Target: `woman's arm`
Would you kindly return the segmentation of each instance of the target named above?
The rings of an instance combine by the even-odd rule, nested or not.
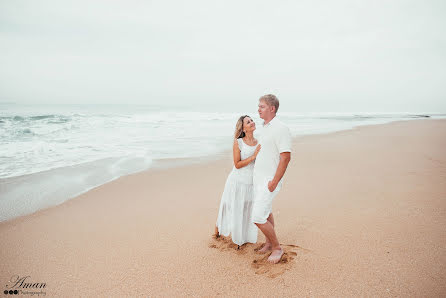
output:
[[[253,155],[244,160],[241,160],[240,152],[240,148],[239,150],[237,139],[234,140],[233,149],[233,154],[234,164],[237,169],[239,169],[246,166],[256,159],[256,157],[260,149],[260,145],[257,146],[255,151]]]

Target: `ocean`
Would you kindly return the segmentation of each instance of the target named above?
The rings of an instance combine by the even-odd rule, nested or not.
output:
[[[172,166],[179,162],[187,163],[205,161],[228,153],[232,146],[232,137],[237,119],[244,114],[250,115],[260,129],[262,121],[258,116],[255,106],[249,111],[196,110],[191,107],[174,108],[146,105],[52,105],[0,104],[0,221],[4,221],[61,203],[90,189],[125,175],[163,166]],[[429,118],[446,118],[445,114],[372,113],[300,113],[279,110],[278,117],[289,126],[293,136],[326,133],[350,129],[360,125],[378,124],[401,120],[412,120]]]

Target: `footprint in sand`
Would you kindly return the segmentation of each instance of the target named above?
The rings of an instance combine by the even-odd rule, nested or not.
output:
[[[209,245],[210,248],[216,248],[222,251],[233,251],[240,255],[244,255],[244,258],[251,260],[251,267],[255,270],[255,274],[265,275],[271,278],[274,278],[282,274],[291,268],[292,268],[299,253],[305,253],[310,251],[295,245],[280,244],[285,252],[278,264],[272,264],[267,261],[270,253],[260,254],[256,253],[261,248],[261,244],[251,244],[249,243],[239,246],[233,243],[230,238],[222,236],[216,237],[214,235]]]
[[[237,254],[246,254],[248,251],[248,247],[252,247],[254,245],[249,243],[239,246],[237,244],[233,243],[230,237],[219,236],[217,237],[214,235],[209,245],[210,248],[216,248],[222,251],[230,251],[228,250],[236,251]]]
[[[252,261],[251,265],[257,275],[258,274],[265,275],[271,278],[274,278],[282,274],[286,271],[293,267],[294,261],[298,254],[297,253],[298,249],[302,249],[296,245],[291,245],[281,244],[281,246],[284,251],[284,253],[279,263],[275,264],[270,264],[267,260],[271,252],[259,255]],[[256,252],[262,247],[259,245],[255,249]]]

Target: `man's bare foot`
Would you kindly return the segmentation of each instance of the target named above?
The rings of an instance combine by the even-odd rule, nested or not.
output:
[[[271,254],[268,258],[268,262],[275,264],[278,263],[281,259],[284,253],[283,249],[281,247],[280,249],[274,250],[273,250]]]
[[[257,251],[257,253],[262,254],[263,254],[271,250],[272,246],[271,243],[265,243],[261,249]]]

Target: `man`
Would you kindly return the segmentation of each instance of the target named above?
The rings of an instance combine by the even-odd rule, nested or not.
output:
[[[271,254],[268,258],[268,262],[273,263],[278,263],[284,253],[277,238],[274,228],[274,220],[272,212],[272,200],[278,193],[282,186],[282,178],[286,170],[291,158],[291,136],[290,131],[276,116],[279,106],[279,101],[276,96],[269,94],[263,96],[259,99],[258,110],[260,117],[264,120],[262,133],[259,140],[262,149],[258,153],[254,167],[253,181],[254,191],[254,201],[252,213],[252,220],[262,232],[265,236],[266,242],[258,252],[265,253],[272,250]]]

